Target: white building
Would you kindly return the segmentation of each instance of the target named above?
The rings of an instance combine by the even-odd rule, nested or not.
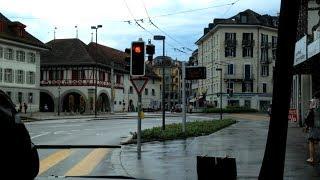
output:
[[[19,22],[12,22],[0,13],[0,89],[8,94],[16,105],[17,109],[26,102],[28,108],[27,112],[35,111],[39,111],[39,86],[40,78],[39,80],[40,68],[40,51],[48,49],[43,43],[24,30],[26,26]]]
[[[272,76],[275,62],[277,38],[277,30],[278,18],[273,16],[265,15],[261,15],[251,10],[247,10],[227,19],[214,19],[213,23],[209,24],[208,28],[204,28],[204,34],[196,43],[198,46],[198,55],[197,60],[199,66],[205,66],[207,69],[207,79],[198,81],[197,86],[193,89],[198,89],[197,98],[200,106],[205,106],[209,104],[218,107],[220,106],[220,71],[217,71],[217,68],[222,69],[222,107],[231,106],[244,106],[258,110],[265,111],[271,102],[272,98],[273,82]]]

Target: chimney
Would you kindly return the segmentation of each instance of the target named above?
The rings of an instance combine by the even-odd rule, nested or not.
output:
[[[204,28],[204,35],[205,35],[209,32],[209,28]]]

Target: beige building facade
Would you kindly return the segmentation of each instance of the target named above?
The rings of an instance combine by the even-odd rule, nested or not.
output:
[[[228,19],[215,19],[214,22],[209,24],[208,28],[204,28],[204,34],[196,43],[198,46],[198,65],[207,67],[207,78],[204,80],[198,80],[198,86],[197,99],[205,98],[203,106],[209,105],[220,107],[220,73],[222,76],[222,107],[231,106],[244,106],[258,110],[265,111],[271,102],[273,86],[273,78],[272,78],[275,62],[277,38],[277,18],[265,15],[260,15],[250,10],[246,10]],[[221,72],[216,69],[222,69]]]

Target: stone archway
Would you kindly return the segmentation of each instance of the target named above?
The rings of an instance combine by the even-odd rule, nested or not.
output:
[[[79,113],[81,114],[85,112],[86,108],[86,104],[85,97],[80,94],[76,92],[69,92],[64,95],[62,99],[62,111],[65,112]]]
[[[109,98],[107,94],[105,93],[101,93],[98,98],[98,103],[97,105],[98,111],[103,112],[110,112],[111,109],[110,104]]]
[[[39,111],[42,112],[54,112],[54,100],[53,98],[49,93],[45,92],[40,92],[40,102]]]

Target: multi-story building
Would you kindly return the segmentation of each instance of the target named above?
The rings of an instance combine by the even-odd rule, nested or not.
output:
[[[297,40],[295,47],[294,73],[292,85],[291,102],[291,109],[296,111],[301,126],[305,118],[309,109],[309,100],[313,97],[320,98],[320,75],[319,71],[320,67],[319,59],[320,51],[320,26],[319,22],[320,16],[319,17],[320,9],[320,2],[315,0],[311,0],[307,1],[301,1],[302,3],[300,9],[298,25]]]
[[[137,98],[131,96],[133,89],[129,80],[129,72],[126,64],[124,60],[126,56],[124,52],[102,45],[94,43],[84,44],[80,39],[55,39],[46,44],[53,50],[42,53],[41,68],[41,81],[40,104],[40,109],[44,110],[45,105],[49,111],[63,112],[93,113],[96,107],[98,112],[110,112],[113,108],[115,112],[133,110],[137,103]],[[153,83],[145,88],[152,90],[158,90]],[[96,90],[97,88],[97,103],[94,103]],[[157,78],[152,76],[148,76],[152,80]],[[156,100],[156,96],[152,99]],[[149,106],[149,104],[142,106]]]
[[[245,10],[230,18],[224,19],[214,19],[213,23],[209,23],[208,27],[204,29],[204,34],[196,43],[198,46],[198,65],[207,67],[207,79],[198,81],[197,92],[198,99],[205,98],[204,105],[209,103],[215,106],[220,106],[220,82],[222,87],[222,107],[230,106],[245,106],[264,111],[271,104],[273,86],[273,82],[272,78],[276,53],[278,17],[267,15],[261,15],[251,10]],[[220,80],[220,72],[222,76],[222,83]],[[219,72],[217,69],[223,69]]]
[[[40,41],[25,30],[26,26],[19,22],[12,22],[0,13],[0,89],[7,93],[19,109],[25,102],[28,106],[27,111],[29,112],[38,111],[39,107],[39,90],[40,58],[40,51],[47,50],[49,49]]]
[[[153,63],[154,71],[159,77],[162,77],[163,71],[162,65],[166,66],[165,67],[165,89],[164,87],[165,93],[165,103],[166,110],[169,110],[177,104],[181,104],[181,97],[180,93],[181,85],[181,62],[174,60],[170,57],[166,56],[165,57],[161,56],[159,56],[155,58]],[[162,99],[162,84],[161,82],[160,91],[160,96]]]

